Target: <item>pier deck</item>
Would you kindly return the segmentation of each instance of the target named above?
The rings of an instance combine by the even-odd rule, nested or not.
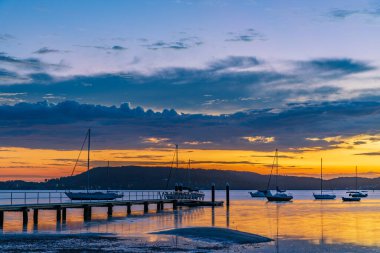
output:
[[[123,192],[124,196],[123,199],[115,200],[107,200],[73,201],[64,196],[64,192],[7,192],[7,197],[0,198],[0,230],[4,224],[5,212],[22,212],[23,222],[25,226],[28,222],[28,212],[33,209],[33,221],[36,225],[38,222],[39,210],[55,210],[57,222],[66,222],[66,210],[70,208],[83,208],[83,219],[87,221],[91,220],[92,207],[106,207],[108,217],[112,216],[114,206],[127,206],[127,214],[131,214],[132,206],[139,205],[143,205],[144,214],[145,213],[149,212],[149,205],[156,205],[157,212],[163,210],[165,204],[170,204],[174,211],[179,206],[195,207],[200,206],[222,206],[224,201],[207,201],[183,199],[166,199],[161,196],[163,196],[162,192],[156,191],[155,192],[149,191],[132,191],[128,192]]]

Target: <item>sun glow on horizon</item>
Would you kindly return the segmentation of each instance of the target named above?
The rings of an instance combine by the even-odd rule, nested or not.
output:
[[[355,166],[359,166],[359,176],[366,177],[376,177],[380,175],[380,169],[375,158],[379,155],[380,145],[380,135],[360,135],[348,138],[338,137],[328,138],[330,142],[338,142],[331,149],[323,149],[317,146],[313,148],[302,148],[285,152],[280,151],[279,156],[280,175],[307,176],[319,177],[320,158],[323,158],[324,178],[332,178],[342,176],[353,176]],[[70,175],[79,152],[78,150],[33,149],[29,148],[8,147],[0,149],[1,169],[1,175],[2,181],[11,180],[43,181],[45,179],[62,177]],[[179,155],[180,167],[186,168],[190,158],[192,168],[216,169],[253,172],[261,174],[269,174],[272,166],[273,156],[273,151],[235,150],[210,150],[196,148],[192,149],[179,149]],[[130,165],[145,166],[171,166],[174,150],[167,147],[159,147],[155,148],[137,149],[91,150],[91,167],[106,167],[109,160],[111,166],[126,166]],[[83,153],[75,173],[80,173],[86,171],[86,157]]]

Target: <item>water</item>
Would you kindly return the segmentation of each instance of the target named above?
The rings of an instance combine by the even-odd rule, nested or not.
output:
[[[132,215],[126,217],[126,207],[114,207],[113,217],[108,220],[106,208],[93,208],[91,222],[83,222],[83,209],[68,209],[67,216],[67,222],[63,224],[56,224],[56,212],[48,210],[41,210],[39,214],[39,223],[37,227],[33,225],[31,213],[29,217],[30,221],[27,227],[23,227],[21,213],[6,213],[4,227],[1,232],[5,237],[10,236],[56,235],[81,234],[85,236],[90,234],[105,233],[120,239],[115,241],[110,240],[102,242],[99,247],[99,241],[86,238],[67,238],[63,236],[58,246],[53,244],[48,249],[53,251],[67,248],[77,244],[86,249],[96,247],[101,250],[110,250],[130,252],[143,252],[159,248],[168,251],[187,251],[206,252],[210,251],[221,252],[324,252],[380,252],[380,220],[378,215],[380,208],[380,191],[369,192],[369,197],[364,199],[360,202],[342,202],[341,197],[345,195],[345,191],[334,191],[338,199],[318,201],[314,200],[311,191],[290,191],[294,197],[294,201],[287,203],[270,203],[263,199],[253,199],[249,196],[248,191],[230,191],[231,205],[229,209],[222,207],[183,208],[174,212],[168,204],[164,212],[156,214],[154,205],[150,206],[150,212],[144,215],[141,206],[133,206]],[[276,240],[270,243],[255,245],[234,245],[186,239],[180,237],[149,234],[150,232],[188,226],[210,226],[227,227],[265,236]],[[24,247],[38,249],[44,245],[51,245],[37,240],[30,242],[25,246],[22,240],[18,241],[12,240],[13,248],[19,244],[21,253]],[[216,191],[217,200],[224,200],[224,191]],[[6,251],[10,244],[0,242],[0,251]],[[205,198],[210,198],[208,191]]]

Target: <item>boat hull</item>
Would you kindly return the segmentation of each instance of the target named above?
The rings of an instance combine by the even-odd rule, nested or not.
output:
[[[268,196],[271,196],[272,195],[270,191],[264,190],[259,190],[255,192],[249,192],[249,194],[250,194],[252,198],[264,198]]]
[[[330,194],[313,194],[314,198],[317,200],[334,200],[336,197],[336,195]]]
[[[203,201],[205,196],[206,195],[202,192],[197,192],[177,191],[173,191],[171,192],[165,192],[163,193],[163,197],[164,199],[175,200],[196,200]]]
[[[113,200],[118,198],[122,198],[123,196],[124,195],[112,192],[102,193],[104,192],[65,192],[66,196],[72,200]]]
[[[342,200],[348,202],[360,201],[362,199],[358,197],[342,197]]]
[[[367,195],[369,194],[361,193],[351,193],[350,196],[352,197],[356,197],[361,198],[369,196]]]
[[[276,196],[268,196],[266,197],[268,201],[282,202],[291,201],[293,198],[293,196],[280,196],[282,197]]]

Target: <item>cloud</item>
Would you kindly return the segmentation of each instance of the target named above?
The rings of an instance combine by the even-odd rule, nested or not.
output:
[[[242,139],[246,140],[251,143],[271,143],[275,141],[275,138],[273,137],[257,136],[250,136],[246,137],[242,137]]]
[[[145,47],[151,50],[166,49],[172,49],[179,50],[188,49],[194,47],[199,46],[203,44],[198,37],[194,36],[190,37],[182,38],[177,41],[166,41],[160,40],[150,44],[148,44],[142,45]]]
[[[358,9],[352,10],[354,9],[341,9],[337,8],[333,9],[327,13],[327,16],[332,18],[342,20],[355,15],[369,16],[370,17],[376,18],[380,16],[380,9],[378,6],[374,6],[374,7]]]
[[[213,142],[207,141],[186,141],[182,143],[185,145],[199,145],[210,144]]]
[[[366,153],[360,153],[354,155],[367,156],[380,156],[380,152],[368,152]]]
[[[52,53],[56,53],[60,52],[60,50],[48,48],[49,47],[44,47],[42,48],[41,48],[34,52],[36,54],[45,54]]]
[[[332,9],[328,14],[328,16],[339,19],[343,19],[347,17],[351,16],[355,14],[359,14],[361,12],[357,10],[335,9]]]
[[[120,45],[106,46],[102,46],[86,45],[76,45],[74,46],[85,48],[90,48],[103,50],[110,51],[120,51],[127,50],[127,48]]]
[[[312,59],[308,61],[297,61],[287,62],[290,70],[279,71],[273,68],[270,63],[253,56],[232,56],[212,61],[202,68],[178,68],[174,67],[158,69],[150,73],[142,73],[134,72],[106,74],[90,76],[76,76],[59,79],[48,73],[52,72],[59,73],[64,70],[65,64],[50,64],[37,60],[19,59],[0,54],[7,63],[7,68],[0,72],[0,92],[13,93],[24,92],[28,94],[23,100],[34,102],[39,101],[48,94],[52,94],[54,98],[53,102],[59,102],[67,99],[80,101],[84,103],[113,104],[119,104],[127,101],[132,104],[159,110],[166,108],[175,108],[180,112],[223,113],[229,113],[245,110],[270,108],[274,110],[301,103],[313,103],[359,97],[369,91],[361,91],[359,86],[354,94],[343,87],[334,86],[335,82],[355,75],[372,71],[377,69],[367,62],[344,58]],[[370,94],[376,96],[375,91]],[[370,100],[376,100],[375,96]]]
[[[46,73],[53,72],[62,71],[70,68],[62,62],[57,63],[48,63],[41,60],[37,58],[25,58],[25,59],[13,57],[6,54],[0,52],[0,84],[9,84],[26,83],[35,82],[52,81],[51,76]]]
[[[115,45],[111,48],[114,50],[126,50],[127,48],[117,45]]]
[[[2,146],[65,149],[75,149],[79,148],[87,128],[91,127],[93,131],[93,149],[151,148],[172,146],[176,143],[192,146],[194,144],[203,149],[248,149],[262,151],[267,151],[275,148],[296,153],[314,150],[321,150],[334,148],[346,138],[366,133],[375,137],[380,132],[374,127],[380,120],[380,102],[356,102],[352,101],[336,102],[328,102],[317,104],[302,104],[274,113],[269,110],[255,110],[219,115],[191,114],[179,114],[173,110],[164,110],[160,112],[145,110],[140,107],[132,108],[127,104],[123,104],[118,107],[86,104],[69,101],[56,104],[42,103],[20,103],[13,105],[0,105],[0,139]],[[310,135],[325,141],[318,142],[306,140]],[[241,136],[251,137],[242,140]]]
[[[165,143],[169,141],[171,139],[167,138],[163,138],[153,137],[149,137],[147,138],[143,138],[143,143],[159,144]]]
[[[4,34],[0,34],[0,42],[2,41],[6,41],[16,38],[10,34],[6,33],[2,33]]]
[[[312,70],[317,72],[321,72],[325,76],[331,78],[337,76],[341,77],[345,75],[364,72],[370,71],[376,69],[375,67],[363,61],[359,61],[347,58],[323,58],[319,59],[315,59],[308,61],[302,61],[298,63],[301,69],[308,70]]]
[[[230,37],[226,39],[226,41],[235,42],[250,42],[258,40],[264,40],[264,35],[258,32],[254,29],[253,28],[249,28],[242,32],[238,33],[232,32],[228,33],[229,36]]]

